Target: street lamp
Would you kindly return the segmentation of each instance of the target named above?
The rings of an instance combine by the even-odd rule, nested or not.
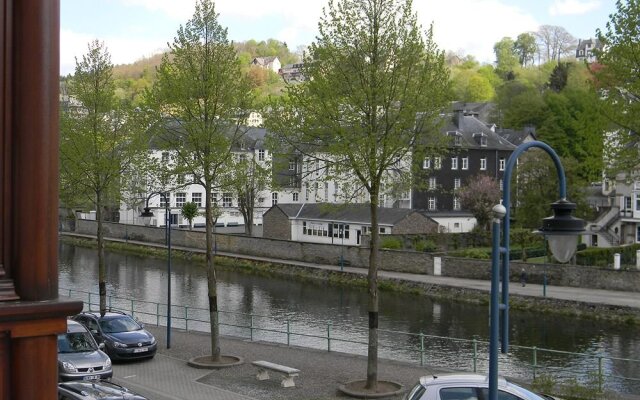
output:
[[[489,400],[498,400],[498,339],[500,333],[501,349],[502,353],[508,353],[509,337],[509,264],[510,196],[510,182],[513,169],[520,154],[533,147],[537,147],[546,151],[551,157],[556,167],[559,184],[559,195],[560,199],[551,205],[554,215],[544,219],[542,227],[539,231],[549,238],[549,246],[555,258],[561,262],[568,262],[575,253],[579,236],[584,230],[585,221],[571,215],[577,205],[566,200],[566,179],[560,159],[552,148],[544,142],[532,141],[521,144],[516,148],[507,161],[504,172],[503,181],[503,199],[501,203],[493,208],[494,217],[492,223],[492,257],[490,311]],[[501,220],[504,220],[502,230],[502,246],[500,246],[500,232]],[[500,276],[502,280],[502,290],[500,290]],[[502,254],[502,269],[499,268]]]
[[[146,206],[140,216],[144,218],[145,225],[149,225],[149,221],[154,215],[149,206],[149,199],[156,194],[160,195],[164,199],[165,205],[165,216],[166,222],[165,227],[166,231],[165,236],[168,253],[167,264],[167,321],[166,346],[168,350],[171,346],[171,231],[170,208],[169,199],[166,193],[160,192],[155,192],[148,195],[146,202]]]

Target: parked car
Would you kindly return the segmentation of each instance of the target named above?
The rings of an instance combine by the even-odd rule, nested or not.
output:
[[[104,353],[86,328],[78,322],[71,320],[67,320],[67,332],[58,335],[57,339],[58,347],[58,375],[60,381],[79,380],[92,380],[112,378],[112,364],[108,355]]]
[[[472,374],[440,374],[442,375],[425,376],[420,378],[419,382],[415,385],[405,397],[405,400],[479,400],[488,398],[488,379],[486,375]],[[498,378],[498,400],[555,400],[551,396],[536,394],[522,387],[508,381],[503,378]]]
[[[108,311],[101,317],[99,312],[84,312],[73,317],[73,319],[87,327],[98,343],[104,343],[106,353],[114,360],[127,360],[145,358],[153,358],[157,350],[157,342],[155,338],[151,333],[144,329],[143,325],[126,313],[115,311]]]
[[[147,398],[135,393],[124,387],[109,381],[100,381],[84,382],[77,381],[73,382],[58,383],[58,400],[114,400],[118,399],[137,400],[148,400]]]

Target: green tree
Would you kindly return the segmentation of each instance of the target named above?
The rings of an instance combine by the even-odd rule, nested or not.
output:
[[[241,154],[233,158],[231,167],[224,174],[224,186],[230,188],[236,194],[238,201],[238,208],[244,219],[245,234],[251,236],[253,232],[255,204],[257,196],[268,187],[271,177],[270,163],[258,160],[254,152],[249,152],[246,154]],[[252,150],[255,148],[246,146]]]
[[[554,69],[550,76],[549,81],[549,88],[555,92],[559,92],[564,89],[567,84],[569,72],[569,64],[565,63],[559,62]]]
[[[529,64],[532,64],[537,50],[536,38],[533,34],[526,32],[528,33],[521,33],[516,39],[514,43],[514,51],[518,56],[519,62],[521,66],[525,67]]]
[[[494,45],[494,52],[496,56],[496,72],[504,79],[513,74],[514,70],[519,65],[518,56],[514,49],[514,41],[509,37],[505,37]]]
[[[595,52],[600,64],[593,65],[592,70],[596,78],[596,86],[602,95],[601,111],[613,125],[611,147],[612,172],[629,171],[637,167],[638,163],[638,142],[640,131],[640,80],[638,80],[638,71],[640,71],[640,43],[638,39],[640,35],[640,27],[638,23],[640,16],[640,0],[629,0],[625,1],[617,0],[616,5],[616,12],[611,14],[605,30],[597,29],[597,36],[602,45],[602,49]]]
[[[191,230],[193,225],[193,221],[199,214],[199,208],[197,204],[193,202],[187,202],[185,203],[184,203],[181,209],[181,213],[182,217],[188,220],[189,224],[189,229]]]
[[[241,125],[246,118],[250,109],[251,93],[249,84],[241,69],[235,49],[227,37],[227,30],[221,26],[212,0],[201,0],[196,3],[194,15],[185,25],[180,27],[175,38],[157,71],[157,81],[147,97],[148,105],[160,116],[159,144],[170,150],[176,159],[176,173],[186,173],[193,177],[193,182],[202,186],[205,190],[206,244],[206,256],[210,321],[211,327],[211,360],[216,363],[221,361],[218,316],[217,283],[213,250],[214,206],[212,202],[212,193],[219,181],[219,175],[229,168],[233,148],[239,144],[245,132]]]
[[[106,273],[104,247],[104,233],[103,222],[106,218],[105,211],[119,204],[120,190],[129,175],[128,171],[146,148],[145,133],[147,126],[142,114],[135,112],[116,100],[110,55],[103,43],[95,41],[88,44],[88,53],[82,56],[82,61],[76,60],[75,72],[69,83],[69,94],[80,103],[81,107],[62,109],[61,122],[60,156],[62,192],[74,191],[74,195],[62,195],[69,197],[83,196],[95,207],[97,226],[98,258],[98,272],[100,303],[100,312],[104,314],[106,310]]]
[[[463,69],[456,72],[452,79],[453,93],[456,100],[467,102],[483,102],[492,100],[495,93],[494,87],[486,76],[470,69]]]
[[[487,175],[479,174],[469,180],[467,184],[459,190],[458,194],[462,208],[470,211],[475,217],[477,222],[476,226],[483,230],[488,230],[493,207],[500,202],[501,194],[500,188],[496,180]]]
[[[375,390],[377,386],[378,328],[379,303],[378,296],[379,236],[378,213],[379,196],[384,178],[389,172],[405,165],[409,152],[419,152],[442,137],[434,126],[447,100],[449,78],[443,55],[433,41],[431,28],[424,34],[418,25],[411,1],[383,0],[360,1],[356,0],[330,0],[319,23],[319,35],[310,48],[302,71],[308,78],[305,82],[287,87],[287,95],[273,108],[274,112],[267,120],[267,126],[278,135],[281,143],[290,145],[292,150],[311,158],[324,157],[323,164],[329,166],[331,177],[348,175],[357,181],[369,200],[371,216],[371,247],[369,261],[368,286],[369,336],[366,389]]]

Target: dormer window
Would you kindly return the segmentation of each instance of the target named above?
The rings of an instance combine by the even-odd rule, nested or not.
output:
[[[460,132],[456,131],[451,131],[447,132],[448,136],[452,137],[454,146],[461,146],[462,142],[462,135]]]
[[[479,133],[475,133],[474,132],[473,137],[478,144],[482,147],[486,147],[487,145],[487,135],[481,132]]]

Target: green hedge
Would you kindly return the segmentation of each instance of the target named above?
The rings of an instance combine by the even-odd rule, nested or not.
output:
[[[640,244],[635,244],[631,245],[605,248],[595,247],[590,247],[577,253],[576,258],[576,263],[580,265],[609,266],[608,265],[613,264],[614,254],[619,253],[621,256],[621,264],[635,264],[636,255],[636,251],[640,249]]]
[[[404,248],[403,247],[402,241],[398,238],[392,237],[388,237],[390,238],[384,238],[381,243],[381,248],[384,249],[392,249],[396,250]]]

